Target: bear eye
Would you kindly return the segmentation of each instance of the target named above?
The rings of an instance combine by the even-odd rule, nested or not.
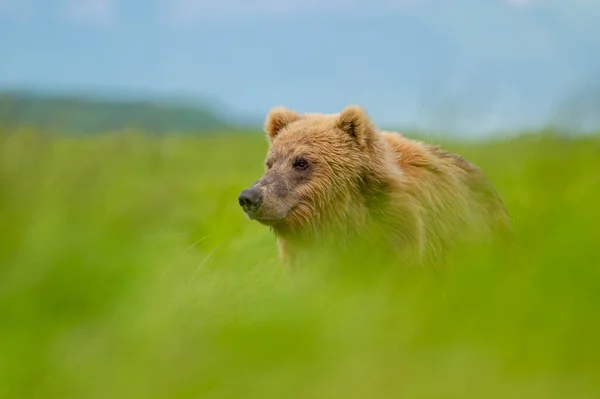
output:
[[[300,170],[304,170],[308,167],[308,163],[305,159],[301,158],[295,160],[293,166],[296,169]]]

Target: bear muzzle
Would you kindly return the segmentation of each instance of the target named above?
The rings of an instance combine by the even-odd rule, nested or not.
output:
[[[250,215],[256,211],[260,206],[262,202],[263,198],[262,191],[259,187],[254,186],[244,190],[240,194],[238,199],[240,205],[246,213]]]

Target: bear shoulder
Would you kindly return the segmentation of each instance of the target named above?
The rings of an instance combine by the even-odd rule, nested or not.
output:
[[[399,166],[406,172],[410,173],[411,171],[422,170],[435,172],[441,170],[443,166],[443,160],[435,153],[430,150],[428,145],[420,141],[408,138],[400,133],[387,131],[381,131],[380,133],[389,147],[394,154],[394,158]]]

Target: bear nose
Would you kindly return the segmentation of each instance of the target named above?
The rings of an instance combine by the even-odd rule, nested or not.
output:
[[[239,203],[245,211],[250,211],[256,209],[260,203],[262,199],[262,191],[258,188],[254,187],[247,189],[243,190],[239,196]]]

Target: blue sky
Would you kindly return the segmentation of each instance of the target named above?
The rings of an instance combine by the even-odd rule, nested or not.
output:
[[[364,105],[379,124],[454,129],[473,135],[495,130],[536,125],[557,117],[557,108],[566,97],[600,84],[600,0],[279,0],[227,0],[217,1],[185,0],[0,0],[0,87],[19,87],[53,89],[158,93],[213,98],[236,112],[261,118],[271,106],[282,104],[301,111],[336,112],[349,102]],[[595,115],[584,115],[578,119],[590,122]]]

